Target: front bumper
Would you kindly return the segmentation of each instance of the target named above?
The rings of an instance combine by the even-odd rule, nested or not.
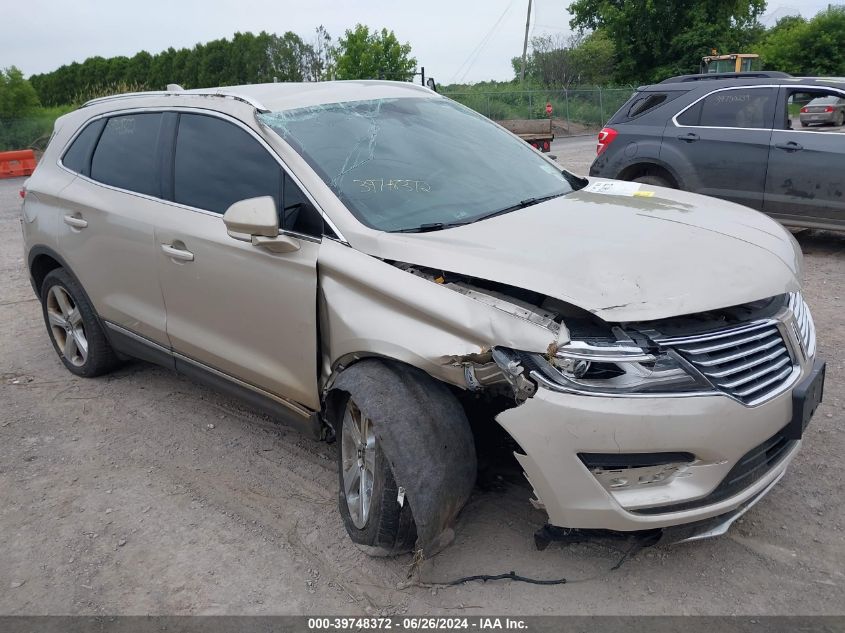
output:
[[[680,397],[630,398],[587,396],[557,392],[542,387],[521,405],[503,412],[496,418],[526,453],[516,455],[552,525],[570,528],[636,531],[695,523],[732,513],[752,501],[758,500],[783,474],[800,447],[800,440],[787,444],[763,475],[729,496],[713,495],[713,504],[706,501],[743,457],[787,426],[792,416],[792,390],[812,368],[805,367],[793,387],[761,405],[749,407],[721,394]],[[682,475],[663,482],[609,491],[578,457],[578,453],[692,453],[696,459]],[[661,512],[660,507],[667,506],[671,511]]]
[[[781,479],[785,471],[781,471],[768,485],[755,495],[746,500],[733,510],[723,515],[699,521],[666,528],[662,532],[660,543],[674,544],[697,541],[720,536],[726,533],[730,527],[768,493]]]

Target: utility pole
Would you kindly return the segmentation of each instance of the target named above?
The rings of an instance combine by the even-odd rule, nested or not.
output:
[[[532,0],[528,0],[528,7],[524,40],[520,80],[521,84],[524,82],[526,66],[527,48],[528,42],[531,11]]]

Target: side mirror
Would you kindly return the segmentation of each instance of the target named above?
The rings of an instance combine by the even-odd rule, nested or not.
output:
[[[263,196],[239,201],[231,205],[223,216],[223,221],[226,226],[228,234],[233,238],[244,241],[251,241],[253,236],[276,237],[279,232],[279,222],[275,202],[271,196]]]
[[[272,197],[264,196],[243,200],[232,204],[223,215],[223,221],[226,226],[228,235],[234,239],[250,242],[255,246],[261,247],[275,253],[286,253],[296,251],[301,247],[299,241],[291,237],[279,234],[279,223],[276,205]]]

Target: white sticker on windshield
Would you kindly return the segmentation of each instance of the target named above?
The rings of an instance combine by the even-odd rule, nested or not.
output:
[[[641,184],[636,182],[614,181],[597,181],[588,185],[583,191],[594,193],[622,196],[648,196],[653,195],[653,192],[640,192]]]

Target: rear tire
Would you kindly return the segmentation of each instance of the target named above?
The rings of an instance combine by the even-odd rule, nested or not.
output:
[[[50,339],[56,352],[67,369],[78,376],[93,377],[107,373],[120,364],[105,335],[93,307],[87,299],[85,293],[73,277],[65,269],[59,268],[47,274],[42,284],[41,291],[42,312]]]
[[[670,182],[664,177],[651,174],[645,174],[632,179],[632,182],[638,182],[640,183],[669,188],[676,188],[674,184]]]
[[[401,554],[413,550],[417,539],[416,529],[409,501],[405,498],[400,506],[399,499],[399,490],[387,459],[372,431],[372,421],[363,414],[351,397],[345,397],[336,409],[335,427],[338,439],[339,501],[339,511],[345,527],[352,541],[361,549],[371,556],[383,557]]]

